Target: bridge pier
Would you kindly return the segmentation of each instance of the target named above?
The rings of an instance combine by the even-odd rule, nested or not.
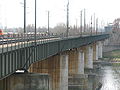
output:
[[[83,50],[79,50],[78,53],[78,74],[84,74],[84,54]]]
[[[98,45],[99,44],[95,43],[93,45],[93,59],[94,61],[98,60]]]
[[[51,57],[47,59],[37,62],[33,63],[29,69],[29,72],[40,73],[45,73],[49,74],[51,78],[50,83],[51,81],[50,90],[68,90],[68,57],[67,52],[65,52],[60,54],[59,54]]]
[[[69,90],[85,90],[87,87],[87,75],[84,74],[84,52],[83,51],[84,47],[79,48],[73,49],[68,52],[69,54],[69,71],[68,86]]]
[[[39,90],[37,89],[42,90],[49,90],[49,75],[45,74],[41,74],[29,73],[20,73],[16,74],[13,74],[10,76],[4,79],[0,80],[0,90]]]
[[[74,76],[72,75],[78,74],[78,65],[79,67],[78,62],[78,51],[76,49],[72,49],[74,50],[71,50],[68,52],[69,56],[69,65],[68,63],[69,67],[69,76]]]
[[[93,69],[93,46],[91,44],[90,46],[86,46],[86,49],[84,50],[85,54],[85,68],[89,69]]]
[[[68,90],[68,55],[66,54],[61,54],[60,57],[60,89],[58,90]]]
[[[103,45],[102,41],[99,41],[98,44],[98,58],[102,58],[102,54],[103,50],[102,49]]]

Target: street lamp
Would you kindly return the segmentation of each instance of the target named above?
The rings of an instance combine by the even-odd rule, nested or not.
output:
[[[48,10],[48,37],[50,35],[49,26],[49,14],[50,12]]]
[[[24,33],[26,33],[26,0],[24,0]]]
[[[36,44],[36,0],[35,1],[35,46]]]
[[[69,29],[69,0],[68,0],[67,9],[67,26],[66,37],[68,37]]]
[[[82,36],[82,9],[80,12],[80,36]]]
[[[92,17],[91,15],[91,20],[90,24],[91,36],[92,34]]]

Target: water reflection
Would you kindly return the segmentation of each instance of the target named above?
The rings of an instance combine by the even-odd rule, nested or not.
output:
[[[100,76],[100,80],[98,80],[102,83],[102,87],[101,90],[120,90],[120,66],[106,66],[102,67],[102,68],[98,73]]]

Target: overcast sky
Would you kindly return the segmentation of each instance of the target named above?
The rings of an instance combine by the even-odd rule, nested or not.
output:
[[[69,0],[70,2],[70,25],[72,25],[76,24],[76,20],[79,27],[80,15],[80,11],[84,9],[85,7],[86,11],[86,22],[89,24],[91,15],[93,16],[94,14],[95,13],[99,20],[99,23],[104,22],[102,23],[113,22],[113,21],[115,18],[119,18],[120,17],[120,13],[119,8],[120,0]],[[47,27],[47,12],[49,9],[50,13],[50,26],[52,27],[59,23],[66,23],[66,10],[67,0],[37,0],[37,26],[43,26]],[[0,22],[2,26],[13,27],[23,27],[23,4],[20,4],[25,0],[0,0]],[[34,1],[36,0],[26,0],[27,4],[27,25],[30,24],[34,24]]]

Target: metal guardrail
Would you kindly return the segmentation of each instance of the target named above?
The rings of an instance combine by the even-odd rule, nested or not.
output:
[[[53,39],[45,39],[37,40],[37,44],[35,46],[34,40],[32,40],[28,42],[26,41],[24,42],[10,43],[6,45],[10,45],[5,48],[5,46],[1,48],[3,50],[1,54],[0,52],[0,79],[1,79],[13,73],[17,70],[21,69],[25,69],[27,70],[31,64],[39,60],[42,60],[54,55],[61,52],[69,50],[73,48],[76,48],[93,43],[98,41],[103,40],[110,37],[109,36],[108,34],[105,34],[101,35],[88,36],[80,37],[76,37],[62,38],[58,37]]]

